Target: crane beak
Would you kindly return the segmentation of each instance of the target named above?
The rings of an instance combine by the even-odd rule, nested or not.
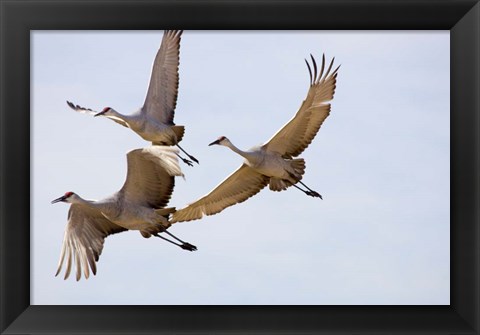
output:
[[[51,200],[51,204],[56,204],[54,203],[62,202],[66,199],[65,196],[62,196],[58,198],[52,201]]]
[[[102,111],[94,115],[94,117],[100,116],[104,114],[105,114],[106,111]]]
[[[219,140],[215,140],[215,141],[209,144],[209,146],[216,145],[217,145],[221,142]]]

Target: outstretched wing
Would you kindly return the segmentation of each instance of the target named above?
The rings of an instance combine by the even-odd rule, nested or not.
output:
[[[180,45],[182,30],[165,30],[163,38],[160,47],[156,55],[154,62],[149,86],[145,102],[142,111],[150,118],[165,124],[172,125],[176,106],[178,92],[179,76],[178,72]]]
[[[213,215],[220,212],[227,207],[240,203],[246,200],[256,194],[268,184],[269,178],[257,172],[245,164],[244,164],[228,177],[207,195],[172,214],[171,223],[195,220],[201,218],[206,215]]]
[[[174,185],[174,176],[183,176],[179,165],[177,155],[178,151],[175,147],[154,146],[138,149],[130,151],[127,155],[128,168],[126,181],[119,193],[123,195],[127,201],[138,204],[158,209],[166,206],[170,200]]]
[[[80,113],[82,113],[94,115],[98,113],[98,112],[93,110],[89,108],[82,107],[71,102],[70,101],[66,101],[67,105],[74,110]]]
[[[317,65],[312,55],[312,61],[314,69],[313,75],[310,65],[307,63],[310,75],[310,87],[306,97],[299,110],[292,119],[271,138],[268,142],[263,145],[264,149],[280,153],[285,158],[290,158],[298,156],[305,150],[315,137],[321,125],[328,116],[330,112],[331,106],[328,101],[332,100],[335,92],[338,67],[330,74],[334,59],[331,62],[325,74],[324,75],[325,63],[325,55],[322,59],[322,66],[320,71],[317,76]]]
[[[76,267],[76,281],[80,280],[82,272],[87,280],[90,274],[90,268],[94,275],[97,273],[96,264],[103,249],[104,239],[109,235],[125,231],[126,229],[115,224],[104,217],[99,211],[77,204],[71,204],[68,216],[68,222],[65,230],[63,243],[56,276],[60,273],[64,261],[66,261],[64,280],[68,278],[75,263]]]

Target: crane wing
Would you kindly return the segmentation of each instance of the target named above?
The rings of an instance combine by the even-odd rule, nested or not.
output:
[[[334,59],[331,62],[325,74],[324,75],[325,63],[325,56],[323,56],[321,69],[317,76],[317,66],[314,58],[312,58],[314,70],[313,75],[309,64],[307,63],[310,75],[310,86],[307,95],[300,108],[293,118],[271,138],[268,142],[263,145],[264,149],[280,153],[285,158],[291,158],[300,155],[308,146],[313,140],[322,124],[329,114],[331,106],[328,101],[332,100],[335,92],[338,67],[330,74]]]
[[[145,102],[142,108],[142,112],[152,119],[162,123],[172,125],[177,100],[179,79],[178,69],[179,63],[180,42],[181,38],[182,30],[165,30],[161,44],[154,61],[150,82]]]
[[[76,105],[69,101],[66,101],[68,106],[74,110],[80,113],[89,114],[94,115],[98,113],[98,112],[89,108],[82,107],[78,105]],[[127,123],[121,119],[114,116],[107,115],[104,117],[106,117],[114,121],[123,126],[128,128],[129,127]]]
[[[255,195],[267,185],[269,181],[268,177],[257,172],[245,164],[244,164],[228,177],[207,195],[172,214],[171,223],[195,220],[201,218],[206,215],[212,215],[220,212],[227,207],[240,203]]]
[[[56,276],[60,273],[64,261],[66,261],[64,280],[68,278],[71,272],[74,262],[76,266],[76,281],[80,280],[82,272],[87,280],[90,274],[90,268],[94,275],[96,274],[96,264],[102,251],[105,238],[110,235],[127,230],[115,224],[104,217],[99,211],[77,204],[71,204],[68,215],[68,223],[65,230],[63,243],[57,270]]]
[[[138,204],[154,208],[163,208],[169,203],[174,186],[174,176],[183,176],[179,165],[177,155],[178,151],[175,147],[154,146],[138,149],[130,151],[127,155],[128,168],[126,181],[119,193],[124,196],[127,201]]]
[[[67,105],[72,109],[80,113],[95,115],[99,112],[93,110],[89,108],[82,107],[73,103],[69,101],[66,101]]]

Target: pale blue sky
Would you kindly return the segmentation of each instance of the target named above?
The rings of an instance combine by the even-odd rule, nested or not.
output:
[[[303,181],[323,195],[324,200],[308,197],[293,188],[277,194],[266,189],[248,201],[202,220],[175,224],[170,231],[197,246],[199,250],[191,254],[157,239],[145,239],[137,232],[128,232],[108,237],[98,265],[98,275],[79,282],[54,276],[67,220],[68,204],[50,205],[50,201],[71,190],[88,199],[100,199],[121,188],[126,174],[126,151],[150,145],[129,130],[109,120],[76,113],[67,107],[65,100],[98,110],[108,106],[128,115],[143,104],[153,60],[162,38],[163,31],[108,32],[34,31],[32,36],[32,265],[31,304],[445,304],[449,304],[449,230],[450,204],[449,31],[363,32],[282,31],[246,32],[184,31],[181,45],[179,98],[174,122],[187,126],[182,146],[200,160],[200,166],[182,166],[187,180],[178,179],[170,205],[180,208],[207,193],[242,163],[242,158],[222,147],[207,145],[223,134],[243,150],[266,141],[295,114],[307,92],[309,79],[304,60],[311,52],[319,61],[324,52],[328,60],[335,55],[337,64],[341,64],[332,111],[314,141],[302,155],[308,166]]]

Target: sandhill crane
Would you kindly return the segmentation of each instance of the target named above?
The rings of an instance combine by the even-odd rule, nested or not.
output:
[[[179,78],[178,74],[180,42],[183,30],[165,30],[161,44],[154,61],[150,82],[144,104],[140,109],[131,115],[124,115],[109,107],[105,107],[100,113],[89,108],[82,107],[71,102],[67,101],[68,106],[78,112],[106,117],[118,123],[123,126],[130,128],[146,141],[150,141],[156,145],[164,145],[171,146],[175,145],[187,155],[192,160],[199,164],[198,160],[194,157],[188,154],[178,143],[182,140],[184,133],[184,126],[175,125],[173,121],[177,101]],[[179,156],[186,164],[192,166],[192,161]]]
[[[245,158],[244,164],[208,194],[200,199],[172,214],[171,223],[199,219],[206,215],[213,215],[232,205],[242,202],[256,194],[268,184],[270,189],[274,191],[281,191],[293,186],[310,196],[322,198],[320,194],[306,186],[301,180],[305,170],[305,161],[301,158],[294,158],[301,154],[312,141],[323,122],[329,116],[331,105],[327,102],[333,99],[336,83],[338,67],[330,73],[334,60],[332,60],[324,75],[325,58],[323,54],[321,70],[318,74],[316,60],[311,56],[313,67],[313,73],[308,61],[306,61],[310,76],[310,86],[306,97],[296,115],[267,142],[261,146],[247,151],[243,151],[234,146],[228,138],[222,136],[208,145],[223,145]],[[305,190],[296,185],[298,183],[304,186]]]
[[[102,251],[105,238],[110,235],[128,230],[139,230],[142,236],[146,238],[153,236],[159,237],[186,250],[195,251],[196,247],[179,239],[166,230],[171,224],[168,220],[169,216],[176,208],[165,208],[169,201],[174,187],[174,176],[183,176],[176,156],[178,149],[171,147],[152,146],[147,148],[131,150],[127,155],[128,170],[124,185],[119,191],[100,201],[85,200],[75,193],[68,192],[51,203],[64,202],[71,204],[68,215],[68,222],[65,231],[62,249],[56,275],[60,273],[63,264],[66,258],[66,270],[64,280],[70,276],[73,260],[76,264],[76,280],[80,280],[82,271],[87,280],[90,273],[89,268],[96,275],[96,264]],[[163,237],[158,233],[166,233],[176,239],[178,243]]]

